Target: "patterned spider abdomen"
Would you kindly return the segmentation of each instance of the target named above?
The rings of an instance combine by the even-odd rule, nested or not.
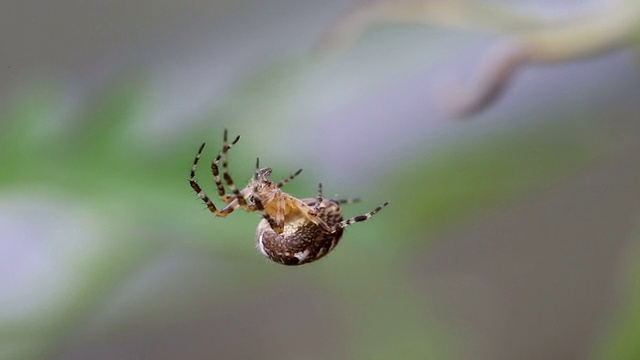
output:
[[[280,235],[272,229],[267,220],[263,219],[258,225],[256,237],[258,247],[262,254],[272,261],[286,265],[299,265],[312,262],[321,258],[334,249],[342,236],[343,228],[338,229],[333,233],[327,232],[305,217],[299,217],[292,220],[285,219],[283,231]],[[343,220],[339,204],[331,200],[324,199],[319,207],[317,216],[322,219],[330,228]],[[302,199],[302,201],[310,207],[314,207],[317,201],[316,199]]]

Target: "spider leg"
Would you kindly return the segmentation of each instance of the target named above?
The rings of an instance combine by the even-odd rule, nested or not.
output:
[[[258,156],[256,159],[255,173],[254,171],[253,179],[257,179],[258,175],[259,168],[260,164],[260,160]]]
[[[240,207],[239,203],[236,198],[231,201],[225,207],[220,210],[222,212],[230,213],[232,212],[239,207]],[[247,205],[246,209],[245,207],[244,209],[248,212],[256,211],[257,209],[255,205]]]
[[[223,147],[221,152],[216,157],[212,164],[212,171],[214,174],[214,178],[218,187],[218,194],[226,200],[224,201],[230,203],[229,199],[237,200],[238,205],[248,210],[249,207],[244,197],[235,185],[229,173],[227,153],[230,148],[239,140],[240,136],[237,136],[229,145],[228,140],[228,132],[225,128],[223,138]],[[217,167],[220,160],[222,163],[222,175],[227,185],[233,194],[233,198],[224,194],[224,189],[221,183]]]
[[[280,180],[276,185],[277,188],[281,188],[296,177],[302,172],[302,169],[300,169],[295,172],[290,174],[287,178]]]
[[[323,200],[323,190],[322,185],[320,182],[318,185],[316,200],[315,204],[309,213],[310,215],[317,216],[318,211],[321,204]]]
[[[330,233],[332,232],[331,228],[322,219],[318,217],[318,212],[321,205],[323,201],[323,190],[322,185],[320,182],[318,185],[317,195],[315,205],[311,209],[308,204],[306,207],[308,209],[306,213],[309,220],[317,225],[324,231]]]
[[[277,220],[270,216],[265,210],[261,200],[256,196],[254,195],[255,210],[256,210],[262,213],[263,218],[268,222],[270,226],[276,233],[280,234],[283,232],[283,228],[284,224],[282,222],[282,225],[277,222]]]
[[[377,207],[371,211],[367,213],[360,215],[344,220],[337,224],[331,227],[331,233],[333,233],[348,226],[358,222],[362,222],[367,220],[377,213],[383,208],[389,204],[386,201],[385,203]]]
[[[297,208],[312,222],[318,226],[324,231],[328,233],[332,233],[331,227],[329,227],[327,223],[318,216],[318,211],[320,206],[323,201],[322,192],[322,186],[323,185],[319,184],[317,197],[316,197],[315,201],[309,203],[309,204],[302,201],[298,199],[291,199],[297,203]]]
[[[198,184],[195,179],[195,174],[197,167],[198,162],[201,156],[203,150],[205,146],[205,142],[199,148],[191,168],[189,182],[192,188],[197,194],[200,199],[206,204],[208,209],[215,215],[220,217],[224,217],[233,211],[233,207],[228,210],[226,209],[220,212]]]
[[[285,219],[285,213],[286,203],[284,198],[280,198],[280,199],[277,203],[277,208],[276,217],[275,219],[277,228],[273,228],[276,232],[280,233],[283,231]]]
[[[332,202],[339,204],[351,204],[356,203],[360,201],[360,198],[343,198],[339,199],[331,199]]]
[[[241,136],[237,136],[230,144],[227,144],[227,131],[225,128],[224,137],[224,143],[222,151],[218,154],[214,161],[212,161],[211,165],[211,169],[213,176],[217,189],[218,194],[223,201],[228,204],[234,200],[234,197],[226,194],[220,175],[218,164],[221,158],[221,153],[225,153],[235,145],[239,140]]]

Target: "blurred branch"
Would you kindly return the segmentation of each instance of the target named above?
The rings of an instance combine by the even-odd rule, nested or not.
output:
[[[546,64],[573,61],[606,53],[635,44],[640,29],[640,2],[633,0],[620,0],[600,7],[594,11],[567,19],[552,21],[520,15],[508,9],[495,6],[481,5],[477,2],[460,0],[449,1],[409,0],[394,1],[388,0],[377,0],[354,7],[323,37],[319,47],[323,53],[334,53],[349,47],[365,32],[373,26],[384,23],[412,23],[496,32],[502,37],[497,44],[487,52],[469,86],[450,82],[444,86],[443,96],[448,110],[457,116],[467,116],[478,112],[490,105],[502,92],[520,68],[533,64]]]

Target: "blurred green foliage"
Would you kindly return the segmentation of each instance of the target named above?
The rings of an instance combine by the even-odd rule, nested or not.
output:
[[[625,265],[626,273],[624,279],[620,304],[613,317],[614,321],[610,322],[602,342],[591,358],[604,360],[608,359],[631,360],[640,358],[640,342],[638,336],[640,332],[640,263],[639,259],[640,253],[640,249],[635,243]]]

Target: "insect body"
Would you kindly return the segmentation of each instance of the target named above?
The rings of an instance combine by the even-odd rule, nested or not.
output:
[[[342,236],[344,228],[354,223],[367,220],[389,203],[386,203],[365,214],[343,220],[340,205],[359,201],[355,199],[324,199],[322,192],[322,185],[319,184],[316,198],[298,199],[281,190],[283,186],[300,174],[301,169],[293,173],[288,177],[276,183],[270,180],[271,168],[259,168],[259,161],[256,162],[256,169],[247,186],[241,190],[236,188],[228,171],[227,153],[239,139],[239,135],[229,144],[226,129],[223,138],[223,148],[212,163],[211,168],[219,197],[227,204],[220,211],[204,192],[195,179],[196,168],[205,144],[201,145],[194,160],[190,174],[190,185],[212,213],[220,217],[225,217],[239,207],[250,212],[256,211],[262,213],[263,219],[258,225],[256,237],[257,245],[262,254],[273,261],[287,265],[298,265],[315,261],[330,252],[337,244]],[[226,194],[222,182],[223,177],[232,194]],[[220,173],[220,163],[222,167],[222,179]]]

